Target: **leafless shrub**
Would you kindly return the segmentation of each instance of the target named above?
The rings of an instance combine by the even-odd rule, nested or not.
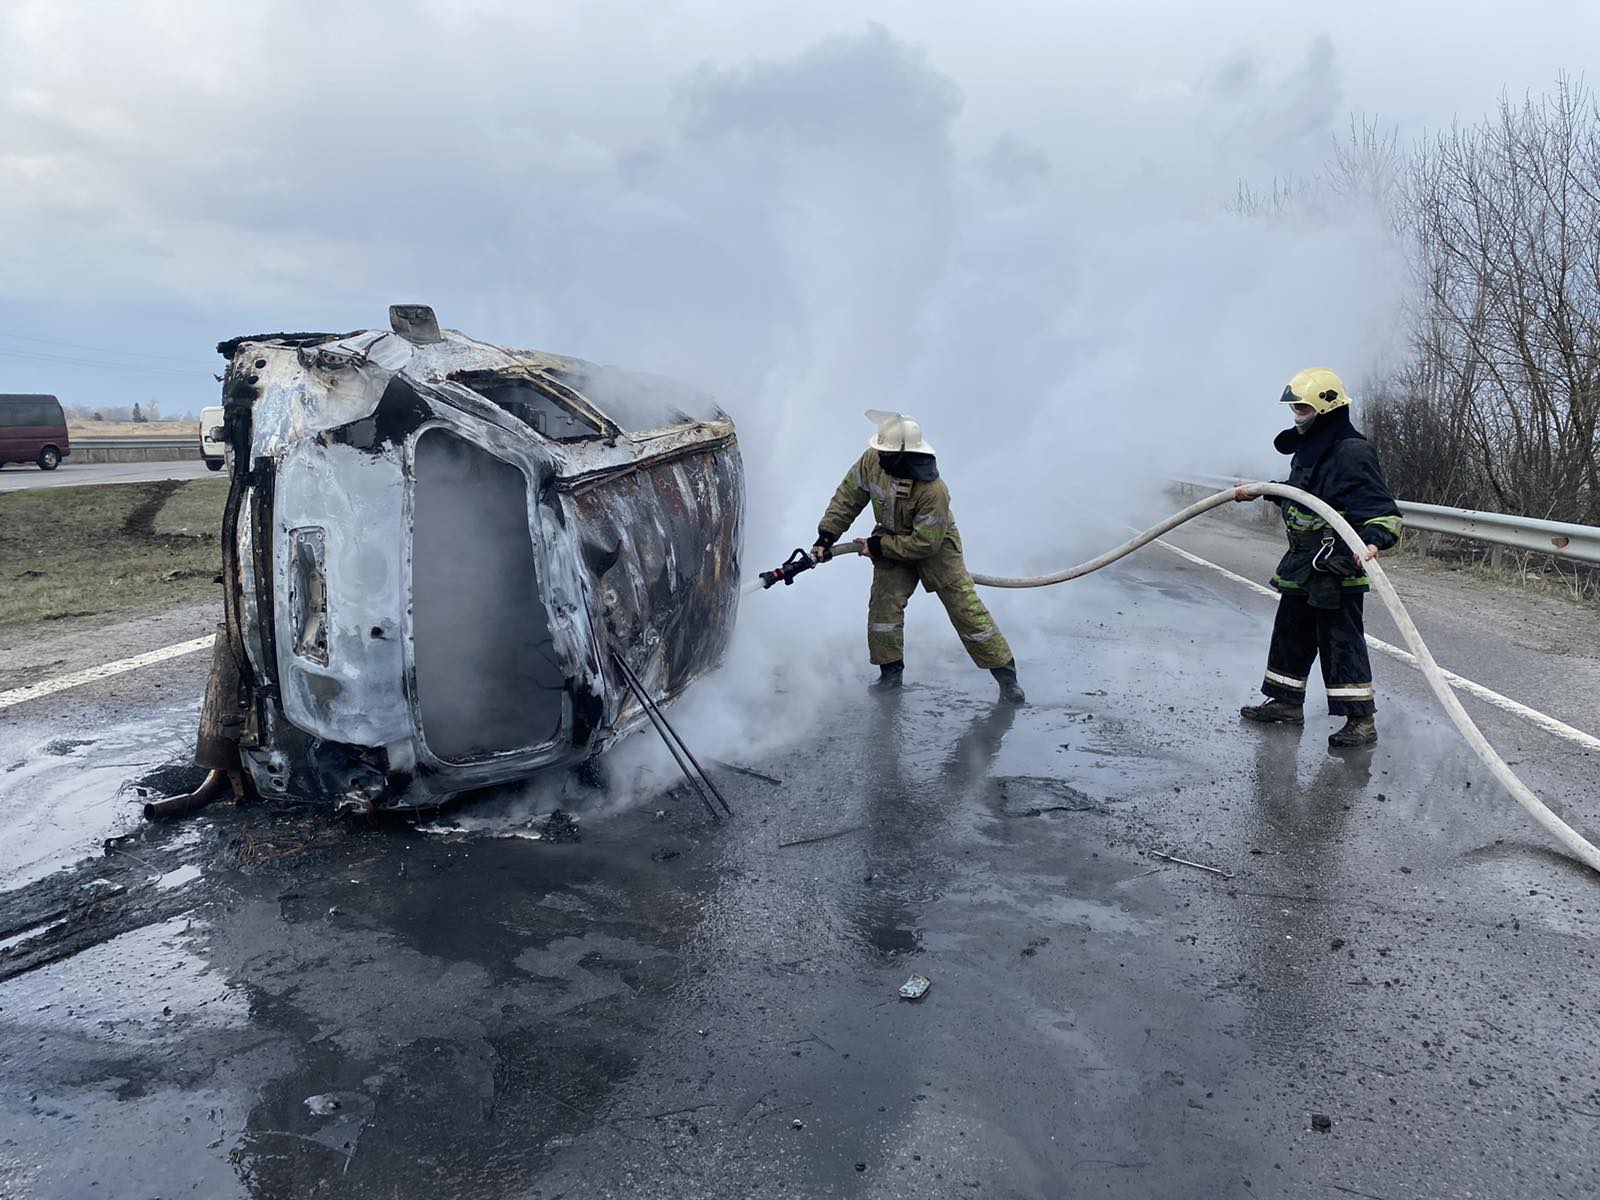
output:
[[[1454,128],[1415,150],[1397,197],[1396,216],[1409,233],[1417,295],[1411,355],[1392,377],[1376,386],[1365,417],[1397,491],[1406,498],[1590,524],[1600,523],[1600,147],[1600,110],[1586,87],[1563,80],[1551,96],[1516,104],[1504,99],[1493,117],[1475,126]]]

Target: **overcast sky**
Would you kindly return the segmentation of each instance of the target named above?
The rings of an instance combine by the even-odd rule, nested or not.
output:
[[[1582,76],[1600,51],[1600,5],[1588,0],[1155,3],[1135,0],[964,3],[714,0],[542,3],[5,0],[0,18],[0,391],[51,391],[70,404],[158,398],[169,413],[212,402],[215,341],[247,331],[381,327],[391,301],[430,302],[444,324],[479,336],[681,374],[716,389],[749,432],[746,454],[771,454],[788,439],[819,440],[830,453],[860,444],[863,407],[907,407],[991,467],[1008,453],[988,429],[1038,445],[1063,435],[1110,438],[1127,457],[1177,420],[1221,424],[1220,446],[1276,425],[1269,402],[1292,369],[1323,360],[1359,378],[1385,361],[1404,275],[1377,225],[1358,212],[1281,229],[1226,214],[1236,184],[1312,175],[1353,113],[1397,125],[1403,139],[1488,112],[1502,92],[1545,91],[1561,72]]]

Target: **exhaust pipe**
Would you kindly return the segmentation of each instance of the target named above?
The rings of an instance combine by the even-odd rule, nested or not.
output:
[[[157,801],[146,802],[142,810],[146,820],[154,821],[186,815],[203,809],[225,794],[232,792],[229,772],[221,769],[212,769],[198,788],[190,793]]]

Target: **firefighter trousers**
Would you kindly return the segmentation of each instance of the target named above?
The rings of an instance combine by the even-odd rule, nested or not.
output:
[[[913,563],[879,561],[874,563],[873,581],[869,600],[868,641],[871,662],[876,665],[904,661],[904,617],[907,604],[919,585],[920,573]],[[958,583],[935,591],[972,661],[980,668],[991,669],[1009,664],[1013,656],[1009,645],[979,596],[970,575],[964,575]]]
[[[1262,691],[1270,698],[1297,704],[1303,703],[1312,662],[1320,657],[1329,713],[1338,716],[1370,716],[1376,711],[1370,659],[1364,633],[1363,593],[1345,594],[1338,609],[1312,608],[1304,594],[1282,592],[1273,630]]]

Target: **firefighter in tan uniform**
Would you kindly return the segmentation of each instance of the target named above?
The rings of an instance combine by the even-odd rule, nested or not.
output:
[[[834,545],[871,501],[876,524],[871,535],[854,543],[855,551],[873,559],[874,571],[868,614],[868,646],[872,663],[881,669],[876,689],[895,689],[903,684],[904,609],[919,584],[939,597],[974,664],[994,674],[1004,703],[1024,704],[1011,649],[978,594],[964,560],[959,532],[952,515],[948,488],[938,475],[934,448],[925,442],[916,419],[902,414],[870,411],[865,415],[879,426],[867,450],[844,477],[819,524],[813,556],[826,562]]]

